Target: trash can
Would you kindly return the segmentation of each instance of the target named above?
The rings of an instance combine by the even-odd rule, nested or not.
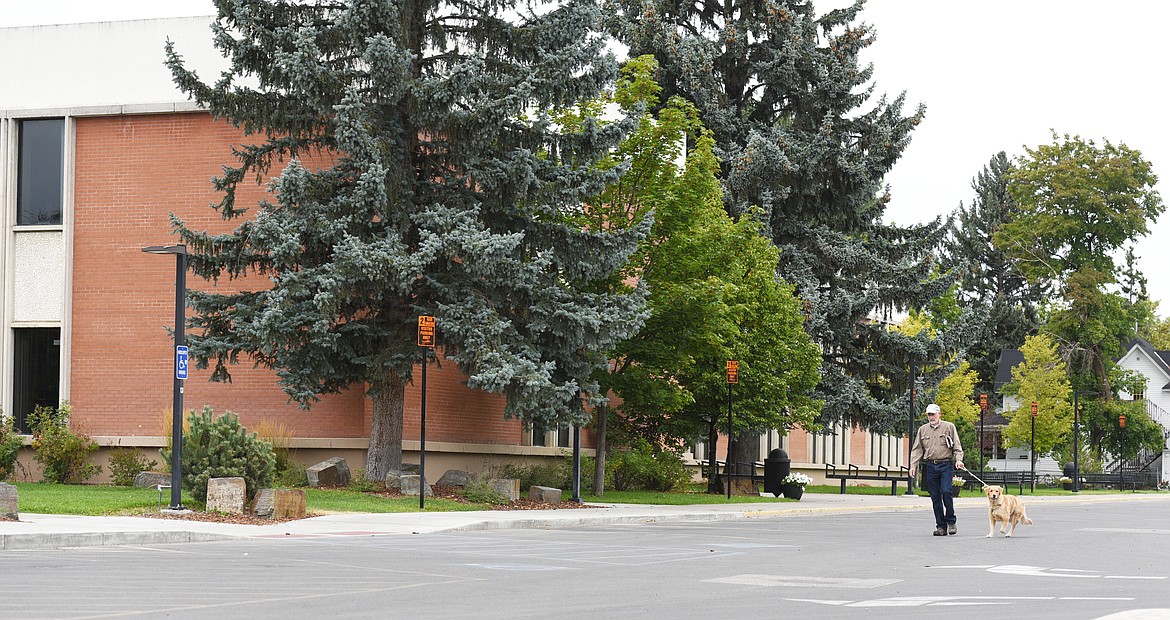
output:
[[[783,479],[788,476],[791,470],[791,460],[787,452],[779,448],[770,451],[764,462],[764,492],[779,497],[783,492],[781,487]]]
[[[1062,471],[1064,476],[1071,478],[1075,475],[1075,465],[1072,463],[1066,463],[1063,467]]]

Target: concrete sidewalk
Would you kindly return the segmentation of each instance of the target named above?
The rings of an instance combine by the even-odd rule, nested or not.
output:
[[[929,498],[901,495],[807,494],[798,502],[753,503],[680,506],[616,504],[594,504],[594,508],[580,509],[399,513],[353,513],[333,514],[268,525],[249,525],[141,517],[105,517],[35,514],[21,514],[19,521],[0,521],[0,551],[88,546],[157,544],[252,538],[275,538],[404,535],[463,530],[563,528],[582,525],[712,521],[870,511],[930,511]],[[1120,493],[1103,495],[1027,496],[1029,507],[1050,503],[1073,504],[1125,501],[1154,501],[1170,503],[1170,494],[1138,494]],[[958,509],[986,506],[983,496],[962,497],[955,501]]]

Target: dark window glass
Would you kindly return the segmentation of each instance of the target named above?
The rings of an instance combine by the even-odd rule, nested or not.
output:
[[[16,426],[23,433],[29,433],[27,417],[38,406],[59,406],[60,346],[60,330],[56,328],[20,328],[13,330],[14,340],[14,380],[13,401]]]
[[[62,223],[62,210],[64,151],[64,119],[48,119],[44,120],[28,120],[20,122],[19,141],[18,208],[17,225],[49,225]]]

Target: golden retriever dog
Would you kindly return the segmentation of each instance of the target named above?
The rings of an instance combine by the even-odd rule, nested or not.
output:
[[[1033,521],[1027,517],[1023,501],[1018,497],[1005,494],[1002,487],[994,485],[983,486],[983,490],[989,501],[989,513],[990,529],[986,537],[990,538],[994,536],[996,523],[1000,522],[1000,532],[1006,537],[1012,537],[1018,524],[1032,525]],[[1011,529],[1007,530],[1010,522]]]

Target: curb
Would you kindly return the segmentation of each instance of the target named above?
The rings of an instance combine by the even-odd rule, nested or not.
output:
[[[130,531],[126,532],[56,533],[0,534],[0,551],[55,549],[59,548],[181,543],[196,542],[208,542],[233,539],[238,537],[220,534],[184,531]]]

